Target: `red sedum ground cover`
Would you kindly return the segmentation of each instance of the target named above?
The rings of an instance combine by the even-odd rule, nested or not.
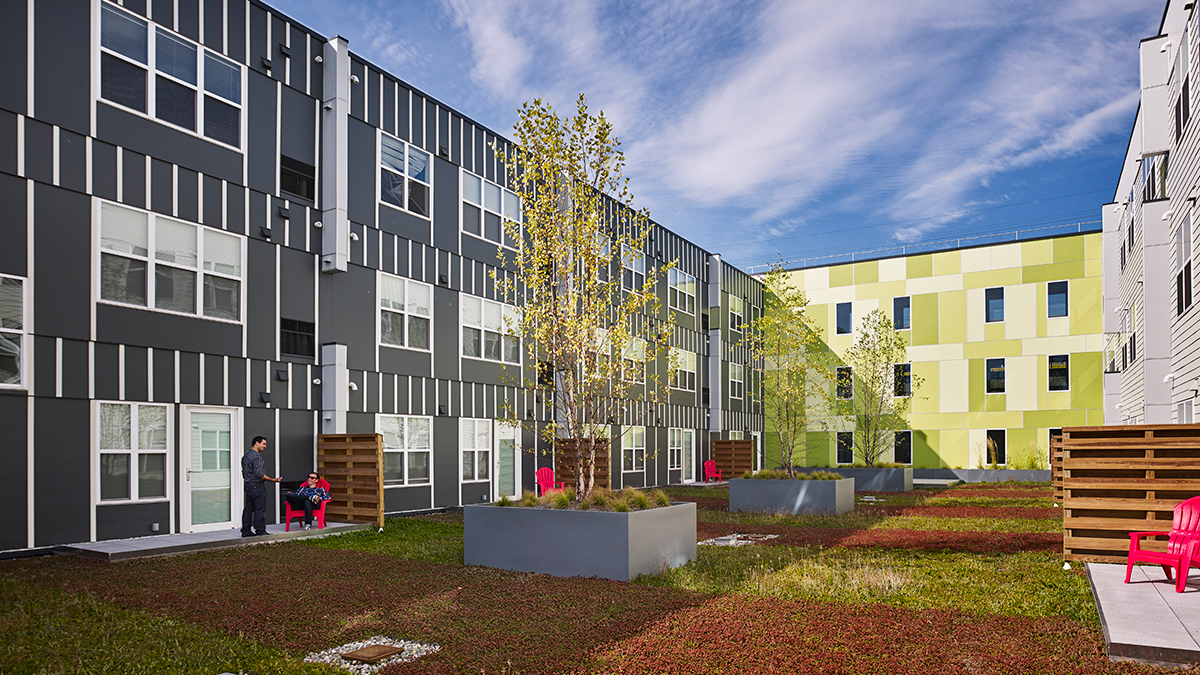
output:
[[[885,515],[954,518],[1038,519],[1053,519],[1062,517],[1062,510],[1057,508],[1017,507],[940,506],[868,505],[869,504],[856,504],[856,509],[869,513],[877,513]]]
[[[991,554],[1027,551],[1060,551],[1063,544],[1061,533],[1025,533],[930,531],[905,529],[879,529],[869,530],[822,528],[800,528],[788,526],[768,526],[725,523],[697,522],[698,541],[735,533],[777,534],[778,538],[763,542],[768,545],[843,547],[879,547],[897,549],[952,551]]]

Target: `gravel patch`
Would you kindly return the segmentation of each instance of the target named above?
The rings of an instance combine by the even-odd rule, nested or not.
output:
[[[411,662],[422,656],[440,651],[441,647],[436,644],[394,639],[383,636],[376,636],[365,640],[354,642],[320,652],[309,654],[304,658],[304,662],[329,664],[341,668],[357,675],[368,675],[390,665]],[[382,660],[374,664],[364,664],[342,659],[342,654],[355,651],[371,645],[385,645],[403,648],[403,652]]]
[[[735,547],[755,544],[772,539],[778,538],[778,534],[746,534],[736,533],[728,535],[717,537],[698,542],[698,545],[730,546]]]

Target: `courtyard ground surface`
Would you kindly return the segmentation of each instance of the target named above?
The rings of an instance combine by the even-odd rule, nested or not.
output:
[[[1062,570],[1061,514],[1045,484],[1000,484],[856,495],[856,511],[837,517],[782,517],[728,512],[727,489],[670,488],[671,497],[698,503],[698,540],[738,533],[779,535],[760,544],[736,547],[701,546],[695,563],[632,583],[517,573],[463,565],[461,513],[388,520],[384,534],[366,531],[325,538],[116,563],[62,556],[0,561],[0,659],[6,673],[322,673],[345,672],[303,662],[303,655],[375,635],[437,643],[442,651],[381,672],[402,673],[1157,673],[1149,666],[1109,662],[1088,582],[1081,569]]]

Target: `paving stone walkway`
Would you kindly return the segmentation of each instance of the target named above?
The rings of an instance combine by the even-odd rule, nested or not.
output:
[[[327,523],[325,528],[305,531],[302,527],[293,524],[290,532],[285,532],[285,526],[281,524],[267,526],[267,534],[263,536],[242,538],[238,529],[230,529],[198,533],[162,535],[76,544],[63,547],[67,552],[111,562],[236,546],[258,544],[300,538],[324,536],[375,527],[370,524]]]
[[[1087,563],[1087,572],[1097,604],[1110,657],[1116,660],[1132,660],[1166,666],[1200,663],[1200,570],[1193,569],[1185,593],[1176,593],[1173,582],[1167,581],[1160,566],[1135,565],[1129,585],[1124,583],[1126,567],[1120,564]]]

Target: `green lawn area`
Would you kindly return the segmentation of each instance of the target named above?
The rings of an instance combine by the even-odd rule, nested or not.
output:
[[[330,673],[330,668],[302,663],[303,655],[374,635],[438,643],[443,650],[385,673],[545,673],[826,672],[853,673],[1150,673],[1149,667],[1107,661],[1089,585],[1080,570],[1061,570],[1061,521],[1054,518],[1047,486],[1023,485],[1016,490],[976,486],[859,498],[855,512],[839,517],[781,517],[728,513],[727,491],[719,488],[670,489],[673,498],[699,501],[697,538],[737,531],[780,533],[772,543],[738,547],[700,546],[695,563],[629,584],[593,579],[565,579],[462,565],[461,513],[390,519],[382,534],[369,530],[334,537],[110,564],[63,556],[0,561],[0,660],[6,673]],[[981,512],[976,517],[955,517],[963,508]]]

